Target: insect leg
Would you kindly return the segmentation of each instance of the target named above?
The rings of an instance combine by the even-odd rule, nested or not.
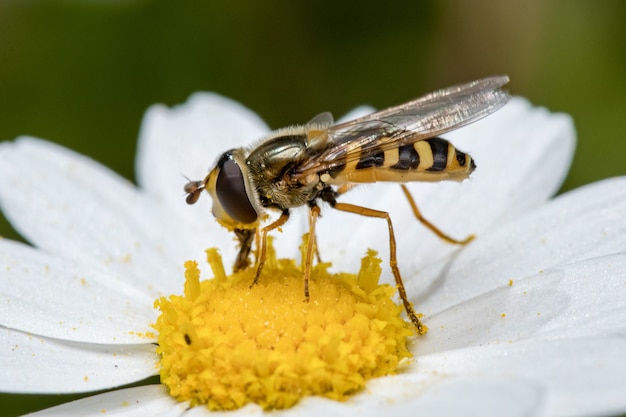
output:
[[[321,257],[319,252],[319,248],[317,244],[316,236],[314,233],[315,226],[314,222],[316,221],[319,216],[320,209],[314,204],[310,206],[309,225],[309,240],[313,241],[314,250],[316,259],[318,263],[322,263]],[[317,207],[317,212],[314,218],[312,212],[314,207]],[[308,246],[307,249],[308,252]],[[307,298],[308,300],[308,295]]]
[[[417,329],[419,334],[425,334],[427,330],[425,326],[420,321],[417,315],[413,309],[408,299],[404,285],[397,265],[396,248],[396,242],[392,222],[389,213],[346,203],[340,203],[336,202],[333,207],[338,210],[357,214],[368,217],[381,218],[386,220],[388,225],[390,256],[390,266],[395,279],[399,294],[404,306],[406,313]]]
[[[289,217],[289,210],[284,210],[281,215],[277,220],[261,229],[261,245],[257,268],[256,270],[255,277],[250,287],[253,287],[258,281],[265,262],[266,254],[266,248],[267,236],[268,232],[277,228],[281,226],[286,223]]]
[[[340,187],[336,190],[336,194],[337,196],[345,193],[356,187],[359,184],[353,183],[346,183],[339,186]]]
[[[260,247],[260,241],[261,237],[259,229],[257,227],[254,239],[255,250],[254,253],[254,264],[256,265],[258,261],[259,257]]]
[[[318,256],[318,262],[319,260],[319,253],[317,252],[317,248],[315,230],[315,226],[320,213],[320,207],[314,204],[310,209],[309,216],[309,236],[307,244],[304,267],[304,292],[306,301],[309,302],[309,283],[313,254],[313,248],[315,247],[315,251]]]
[[[247,268],[250,264],[249,260],[249,256],[253,239],[256,233],[256,229],[234,229],[234,232],[240,244],[239,252],[233,266],[233,271],[236,272]]]
[[[423,216],[419,210],[411,194],[405,184],[401,184],[402,190],[410,205],[415,216],[421,223],[435,234],[441,239],[449,243],[463,245],[467,244],[475,238],[475,235],[470,235],[462,240],[458,240],[451,237],[446,234],[425,218]]]

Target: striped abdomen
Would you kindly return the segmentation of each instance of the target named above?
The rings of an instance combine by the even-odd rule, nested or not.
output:
[[[459,150],[446,140],[435,137],[387,150],[373,153],[348,162],[336,168],[330,175],[330,179],[325,182],[339,184],[348,182],[357,183],[367,183],[381,181],[403,182],[420,181],[462,180],[468,177],[476,167],[474,162],[470,156]]]

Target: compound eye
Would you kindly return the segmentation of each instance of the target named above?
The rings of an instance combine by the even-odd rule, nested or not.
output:
[[[256,211],[250,202],[246,192],[244,178],[241,170],[235,161],[229,158],[223,158],[218,165],[220,169],[215,185],[216,195],[224,211],[234,220],[240,223],[247,224],[255,222],[258,216]]]

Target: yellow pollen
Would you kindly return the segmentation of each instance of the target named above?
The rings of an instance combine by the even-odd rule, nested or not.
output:
[[[255,272],[253,268],[226,276],[221,258],[216,249],[209,249],[206,256],[215,278],[201,281],[197,262],[186,261],[184,295],[159,298],[154,304],[162,312],[153,327],[159,332],[157,352],[160,356],[160,377],[172,396],[180,401],[189,401],[192,406],[205,405],[211,410],[233,410],[252,402],[267,410],[292,407],[303,397],[314,395],[341,401],[362,390],[369,379],[396,373],[403,359],[411,357],[406,339],[414,334],[414,327],[400,317],[404,309],[393,302],[395,288],[387,284],[379,285],[380,261],[372,250],[364,257],[358,274],[328,273],[329,263],[316,264],[311,270],[310,301],[305,301],[302,266],[290,259],[277,259],[270,241],[267,259],[258,283],[250,289]]]

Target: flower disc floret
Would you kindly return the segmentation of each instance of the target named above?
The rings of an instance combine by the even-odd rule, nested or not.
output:
[[[305,396],[316,395],[341,401],[364,388],[367,379],[396,373],[402,360],[411,356],[406,339],[415,333],[412,326],[400,317],[403,310],[391,300],[396,290],[389,285],[379,285],[380,261],[372,250],[363,259],[359,275],[344,273],[328,273],[329,264],[318,264],[311,270],[310,301],[305,301],[301,266],[291,259],[276,259],[272,249],[257,285],[250,287],[254,276],[254,268],[226,276],[220,256],[215,249],[208,249],[207,256],[215,277],[201,282],[197,262],[186,262],[186,279],[184,295],[158,299],[155,303],[162,313],[154,326],[159,332],[160,376],[172,396],[181,401],[188,401],[193,405],[206,404],[210,410],[231,410],[254,401],[265,409],[289,408]]]

